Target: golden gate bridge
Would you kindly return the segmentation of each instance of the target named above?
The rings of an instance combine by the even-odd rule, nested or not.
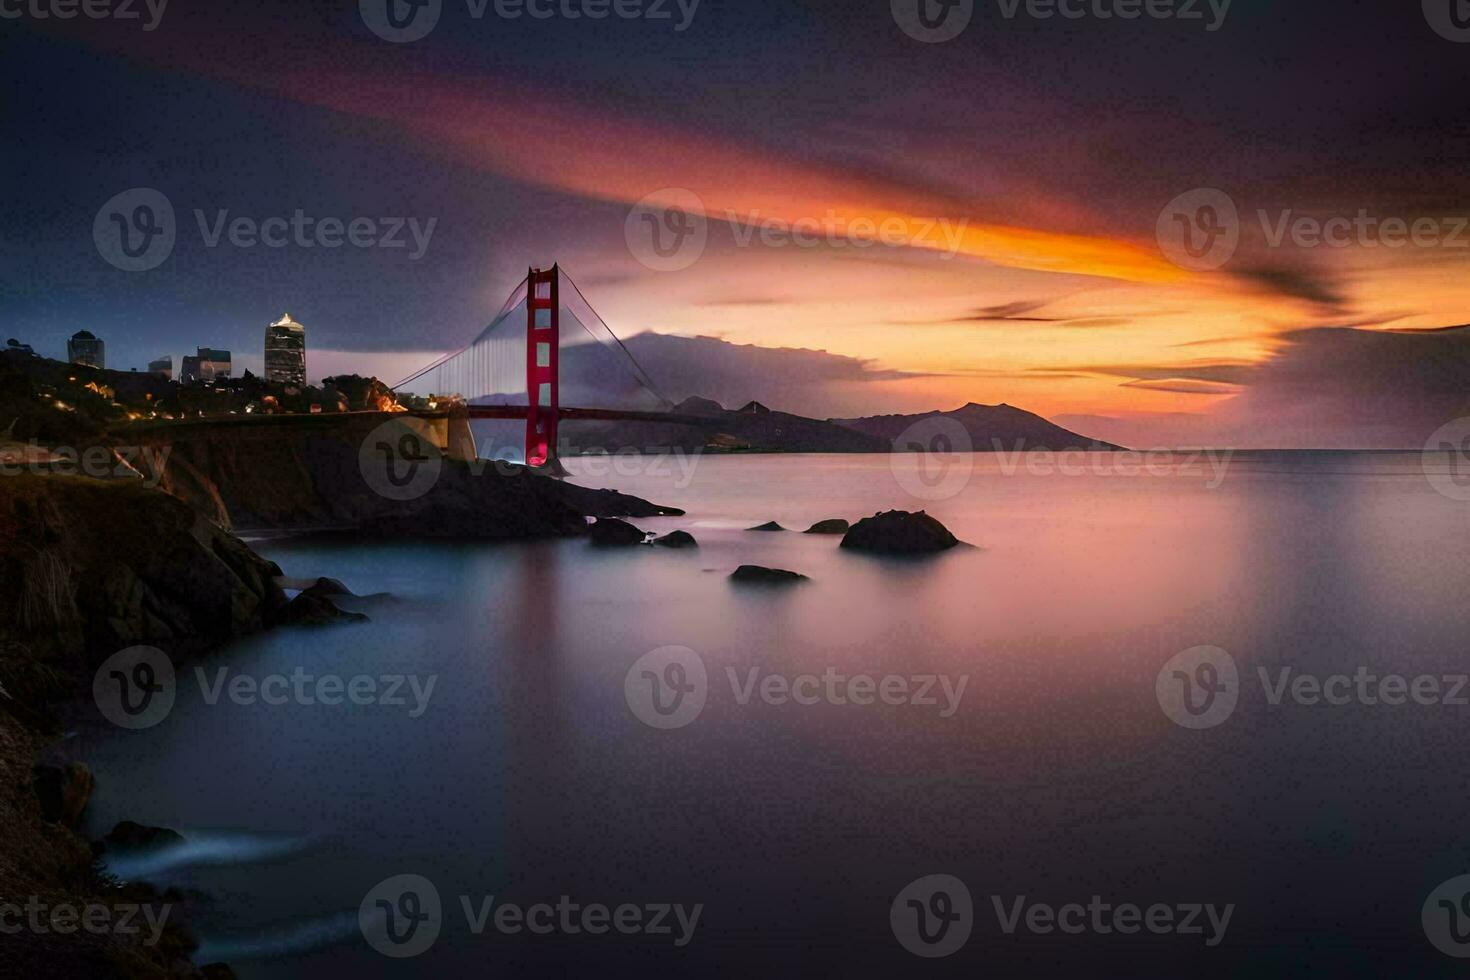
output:
[[[531,268],[492,321],[469,345],[436,361],[392,386],[397,393],[412,385],[429,388],[430,393],[463,401],[463,407],[451,411],[469,419],[525,420],[525,463],[534,467],[556,469],[559,424],[564,421],[605,420],[668,422],[706,427],[712,424],[711,418],[678,414],[628,349],[586,299],[574,281],[557,264],[548,269]],[[575,398],[622,402],[626,407],[563,405],[562,355],[564,338],[575,335],[577,326],[608,354],[577,386]]]

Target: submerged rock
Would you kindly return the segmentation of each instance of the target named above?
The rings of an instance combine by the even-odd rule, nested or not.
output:
[[[941,522],[923,512],[888,511],[861,520],[848,531],[841,543],[842,548],[878,553],[895,554],[921,554],[942,551],[956,546],[960,543]]]
[[[629,547],[643,544],[647,536],[646,532],[627,522],[614,518],[601,518],[590,526],[588,533],[593,545],[604,547]]]
[[[729,577],[732,581],[751,584],[791,584],[808,580],[807,576],[791,571],[754,565],[742,565]]]
[[[851,528],[849,522],[843,519],[830,519],[817,522],[807,529],[806,534],[823,534],[827,535],[844,534]]]
[[[70,827],[76,826],[95,788],[95,778],[87,765],[73,762],[65,765],[43,764],[34,766],[32,786],[39,801],[43,819]]]
[[[689,533],[681,530],[677,530],[656,539],[651,543],[657,546],[677,549],[698,547],[697,540]]]
[[[775,521],[771,521],[756,527],[748,528],[749,531],[770,532],[782,532],[787,530]]]

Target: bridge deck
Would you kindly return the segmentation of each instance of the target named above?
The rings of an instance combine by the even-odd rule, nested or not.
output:
[[[387,413],[372,411],[358,411],[345,413],[221,415],[175,419],[146,419],[121,422],[109,427],[113,431],[134,431],[199,426],[261,427],[275,425],[304,425],[330,427],[333,422],[368,416],[381,416],[386,419],[405,414],[421,418],[439,420],[465,416],[466,409],[439,409],[431,411],[414,411],[403,413]],[[630,421],[686,425],[704,428],[718,427],[722,420],[712,417],[660,412],[646,412],[563,407],[558,412],[561,421]],[[527,406],[469,406],[467,412],[469,419],[494,420],[525,420],[528,412]]]

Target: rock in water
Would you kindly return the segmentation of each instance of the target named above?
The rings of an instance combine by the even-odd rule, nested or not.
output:
[[[808,580],[807,576],[787,570],[769,568],[753,565],[742,565],[730,576],[731,580],[736,582],[754,584],[793,584],[797,582]]]
[[[342,596],[355,597],[354,593],[349,590],[343,583],[338,580],[326,577],[319,577],[313,585],[307,589],[318,596]]]
[[[756,527],[749,528],[748,531],[771,532],[781,532],[787,530],[775,521],[771,521]]]
[[[73,762],[62,766],[46,764],[33,767],[33,788],[38,798],[44,819],[72,828],[78,823],[95,787],[95,778],[86,764]]]
[[[336,606],[327,595],[319,592],[314,587],[302,592],[285,607],[281,620],[287,624],[308,626],[333,624],[341,622],[358,622],[367,621],[368,617],[362,614],[343,610]]]
[[[591,525],[588,533],[593,545],[607,547],[626,547],[644,544],[647,534],[630,523],[614,518],[601,518]]]
[[[921,511],[916,514],[902,511],[888,511],[861,520],[848,531],[841,543],[841,548],[887,554],[924,554],[946,550],[957,546],[959,542],[942,523]]]
[[[842,519],[830,519],[814,523],[804,534],[824,534],[828,535],[845,534],[850,528],[849,522]]]
[[[686,531],[677,530],[656,539],[652,542],[656,546],[679,549],[684,548],[699,547],[696,539]]]
[[[167,828],[142,825],[132,821],[121,821],[99,842],[101,851],[134,851],[151,850],[181,843],[185,840],[179,833]]]

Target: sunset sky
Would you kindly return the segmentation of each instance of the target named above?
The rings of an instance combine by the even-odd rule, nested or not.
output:
[[[113,368],[207,345],[231,348],[252,367],[265,325],[288,310],[308,327],[312,377],[352,369],[392,379],[475,336],[529,266],[562,262],[616,332],[715,337],[734,345],[824,350],[837,359],[792,358],[750,383],[750,395],[808,414],[869,414],[1009,402],[1113,441],[1153,445],[1222,441],[1245,445],[1418,445],[1443,421],[1470,408],[1470,340],[1462,332],[1416,333],[1470,322],[1469,47],[1436,34],[1418,3],[1236,1],[1218,30],[1181,20],[1007,19],[997,4],[978,3],[970,27],[950,42],[923,44],[899,30],[887,0],[703,2],[684,31],[670,20],[474,17],[464,0],[445,0],[435,30],[419,41],[389,44],[369,30],[356,2],[203,6],[175,0],[153,30],[114,20],[0,20],[4,210],[0,220],[0,330],[57,357],[69,333],[85,327],[106,338]],[[312,217],[437,219],[422,258],[407,249],[209,246],[195,216],[287,217],[299,208]],[[135,186],[161,190],[177,212],[177,242],[168,261],[147,272],[122,272],[98,257],[92,222],[104,201]],[[1200,187],[1223,190],[1238,208],[1240,247],[1219,270],[1181,269],[1161,249],[1155,230],[1169,202]],[[708,221],[708,246],[679,271],[649,269],[630,248],[624,229],[634,204],[673,189],[692,194]],[[730,213],[789,221],[890,224],[930,235],[910,244],[769,244],[726,219]],[[1270,241],[1284,219],[1360,217],[1427,229],[1398,247],[1353,230],[1339,246]]]

